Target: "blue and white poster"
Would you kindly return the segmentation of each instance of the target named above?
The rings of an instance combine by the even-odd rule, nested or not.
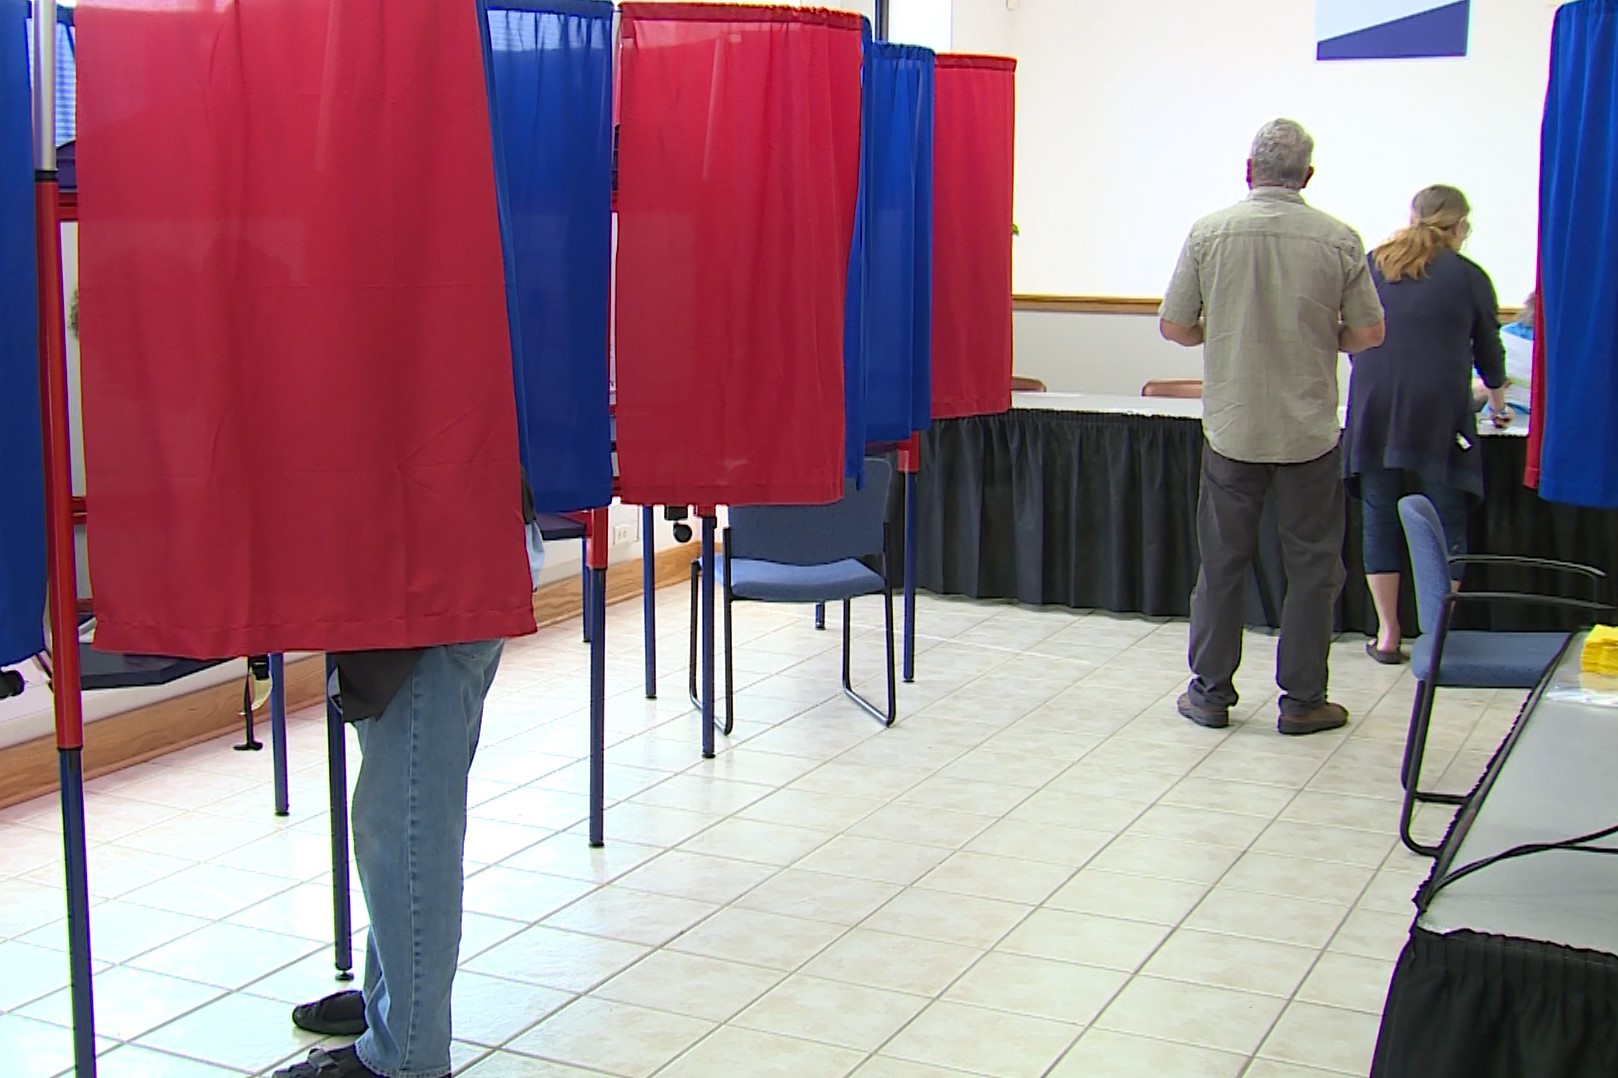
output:
[[[1317,59],[1323,61],[1459,57],[1467,55],[1471,1],[1436,3],[1431,0],[1316,0],[1316,27]]]

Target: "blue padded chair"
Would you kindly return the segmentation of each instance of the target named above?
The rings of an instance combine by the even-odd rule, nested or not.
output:
[[[734,700],[732,608],[736,601],[817,604],[841,601],[843,608],[842,677],[844,693],[886,727],[894,723],[897,708],[893,591],[888,571],[886,505],[892,467],[883,459],[867,459],[863,488],[850,488],[839,502],[821,506],[741,507],[730,509],[719,570],[723,589],[725,704],[720,727],[727,736],[734,729]],[[851,606],[853,598],[881,594],[885,605],[887,668],[887,706],[884,712],[853,689],[851,673]],[[696,683],[698,590],[701,576],[700,560],[692,561],[689,690],[693,705],[701,706]]]
[[[1426,496],[1410,495],[1400,500],[1399,513],[1409,548],[1421,635],[1411,648],[1411,667],[1417,683],[1401,775],[1404,792],[1399,831],[1404,844],[1419,855],[1434,856],[1438,847],[1421,844],[1410,834],[1415,802],[1461,805],[1467,796],[1420,790],[1420,775],[1437,687],[1533,690],[1562,651],[1570,634],[1561,632],[1505,632],[1451,629],[1452,616],[1457,605],[1494,602],[1558,607],[1589,612],[1592,618],[1611,607],[1601,602],[1529,593],[1503,592],[1461,592],[1451,589],[1452,567],[1457,564],[1512,566],[1585,577],[1593,583],[1592,591],[1598,594],[1605,574],[1591,567],[1549,560],[1495,555],[1450,556],[1438,513]]]

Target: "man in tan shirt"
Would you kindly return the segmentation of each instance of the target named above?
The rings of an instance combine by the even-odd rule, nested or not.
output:
[[[1338,352],[1360,352],[1383,342],[1383,315],[1361,240],[1351,228],[1304,203],[1300,193],[1312,177],[1313,140],[1296,122],[1276,119],[1258,132],[1248,164],[1249,198],[1195,223],[1162,304],[1160,330],[1169,341],[1204,349],[1204,449],[1198,509],[1198,538],[1202,564],[1192,601],[1190,655],[1193,680],[1177,703],[1182,716],[1209,728],[1225,728],[1238,697],[1232,681],[1240,663],[1246,574],[1253,560],[1265,495],[1274,496],[1287,583],[1277,660],[1281,734],[1307,734],[1340,727],[1347,723],[1347,710],[1327,701],[1328,661],[1335,603],[1345,577],[1341,556],[1345,511],[1339,452]]]

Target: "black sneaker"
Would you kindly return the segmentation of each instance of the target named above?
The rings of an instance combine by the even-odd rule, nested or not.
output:
[[[313,1049],[306,1060],[274,1072],[273,1078],[382,1078],[360,1061],[353,1047],[329,1050]]]
[[[317,1001],[296,1006],[291,1013],[294,1026],[308,1032],[329,1036],[357,1036],[365,1032],[367,1025],[363,995],[359,990],[346,990],[335,993]]]
[[[1229,726],[1229,708],[1199,705],[1194,702],[1189,692],[1180,695],[1177,701],[1177,709],[1179,714],[1200,726],[1211,729],[1223,729]]]

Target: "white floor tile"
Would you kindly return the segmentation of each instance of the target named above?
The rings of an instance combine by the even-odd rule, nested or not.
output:
[[[1409,899],[1430,866],[1397,849],[1398,768],[1411,689],[1407,673],[1369,665],[1354,638],[1334,647],[1334,690],[1356,717],[1346,732],[1290,741],[1274,733],[1273,634],[1248,633],[1239,720],[1225,733],[1192,727],[1172,707],[1184,681],[1185,623],[921,596],[919,682],[902,687],[900,724],[884,731],[838,695],[837,634],[813,631],[807,609],[738,609],[738,728],[712,761],[699,758],[699,719],[684,700],[684,591],[664,593],[663,700],[642,699],[638,606],[613,608],[608,632],[626,646],[609,657],[607,847],[587,846],[586,654],[572,622],[513,643],[488,706],[474,775],[454,1059],[467,1078],[576,1078],[580,1075],[832,1078],[1171,1076],[1178,1078],[1309,1078],[1365,1072],[1389,978],[1415,912]],[[288,1006],[349,986],[333,979],[323,716],[314,708],[291,718],[293,817],[270,815],[268,759],[231,752],[228,737],[91,782],[89,792],[94,944],[97,966],[104,1074],[114,1078],[258,1076],[316,1043],[290,1027]],[[56,1076],[71,1067],[58,805],[47,797],[0,814],[0,1052],[10,1072]],[[1522,694],[1451,693],[1441,698],[1431,751],[1430,778],[1468,785],[1514,719]],[[857,608],[857,675],[878,689],[878,608]],[[356,887],[354,960],[363,963],[365,914]],[[1428,810],[1417,825],[1434,832],[1448,817]]]

